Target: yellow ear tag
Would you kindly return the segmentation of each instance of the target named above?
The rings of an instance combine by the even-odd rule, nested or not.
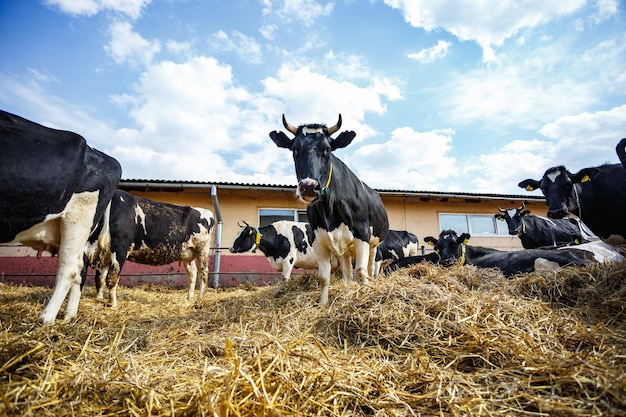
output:
[[[467,238],[463,240],[463,243],[464,245],[468,243],[469,242],[469,238],[468,240]]]
[[[590,181],[592,179],[587,175],[585,175],[581,180],[580,182],[582,183]]]
[[[431,241],[429,241],[426,243],[430,246],[434,246],[435,244]]]
[[[528,185],[525,187],[526,191],[532,191],[535,189],[530,185]]]
[[[261,237],[261,233],[259,232],[257,232],[256,237],[255,244],[258,245],[260,244]]]

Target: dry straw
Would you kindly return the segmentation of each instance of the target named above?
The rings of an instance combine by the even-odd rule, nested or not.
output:
[[[44,327],[34,324],[52,290],[43,288],[0,286],[0,414],[34,416],[459,416],[626,416],[626,263],[521,275],[509,280],[496,271],[456,266],[446,269],[424,264],[360,285],[332,284],[329,307],[317,306],[318,287],[314,276],[297,276],[288,283],[260,288],[249,287],[208,293],[200,300],[186,302],[185,291],[160,287],[122,288],[117,311],[93,299],[93,288],[86,288],[77,319]]]

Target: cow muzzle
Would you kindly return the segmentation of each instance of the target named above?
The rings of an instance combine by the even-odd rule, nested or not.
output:
[[[319,182],[313,179],[309,178],[305,178],[299,182],[297,190],[297,195],[300,200],[306,203],[310,203],[316,200],[320,196],[321,192],[321,186]]]
[[[556,219],[560,219],[565,217],[569,215],[569,211],[562,207],[561,208],[553,210],[548,210],[547,215],[550,218]]]

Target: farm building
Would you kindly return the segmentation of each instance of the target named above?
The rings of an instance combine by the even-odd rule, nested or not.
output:
[[[240,225],[244,220],[253,226],[263,226],[278,220],[306,221],[306,206],[295,198],[295,185],[283,185],[193,182],[125,179],[121,181],[119,188],[138,196],[168,203],[208,208],[216,214],[220,212],[222,222],[217,233],[213,261],[210,266],[209,286],[231,287],[244,283],[264,284],[274,282],[280,278],[280,273],[273,270],[261,252],[253,253],[231,254],[228,249],[240,230]],[[387,210],[391,229],[410,231],[418,236],[421,245],[425,236],[436,236],[443,229],[453,229],[459,232],[469,232],[472,236],[472,244],[507,250],[522,249],[518,237],[508,235],[506,223],[497,221],[492,216],[498,212],[498,206],[505,208],[520,206],[523,201],[528,209],[535,214],[544,215],[547,207],[543,196],[521,195],[509,195],[477,193],[388,190],[378,189]],[[21,245],[1,245],[0,250],[0,275],[2,282],[49,285],[53,285],[56,272],[56,258],[43,254],[39,260],[35,251]],[[161,267],[147,266],[128,262],[124,267],[120,281],[121,285],[162,284],[177,287],[187,285],[184,267],[176,263]],[[431,249],[427,245],[423,250],[427,254]]]

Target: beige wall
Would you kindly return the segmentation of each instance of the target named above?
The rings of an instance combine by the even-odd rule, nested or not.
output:
[[[437,236],[439,232],[439,213],[478,214],[494,214],[498,212],[498,205],[507,208],[521,205],[521,200],[497,199],[442,198],[438,197],[425,198],[409,195],[405,196],[382,193],[382,198],[388,213],[391,229],[406,230],[418,235],[421,245],[425,236]],[[258,226],[259,210],[263,208],[288,208],[305,210],[306,206],[298,201],[292,190],[250,189],[231,189],[218,187],[217,194],[223,219],[222,247],[229,247],[241,228],[236,224],[244,220],[254,226]],[[127,190],[133,194],[159,201],[203,207],[213,210],[210,189],[192,189],[177,192],[165,191],[152,191]],[[499,236],[487,237],[473,236],[469,242],[473,245],[486,246],[505,250],[522,249],[519,239],[515,236]],[[526,202],[526,208],[537,214],[545,214],[547,207],[544,202],[534,201]]]

